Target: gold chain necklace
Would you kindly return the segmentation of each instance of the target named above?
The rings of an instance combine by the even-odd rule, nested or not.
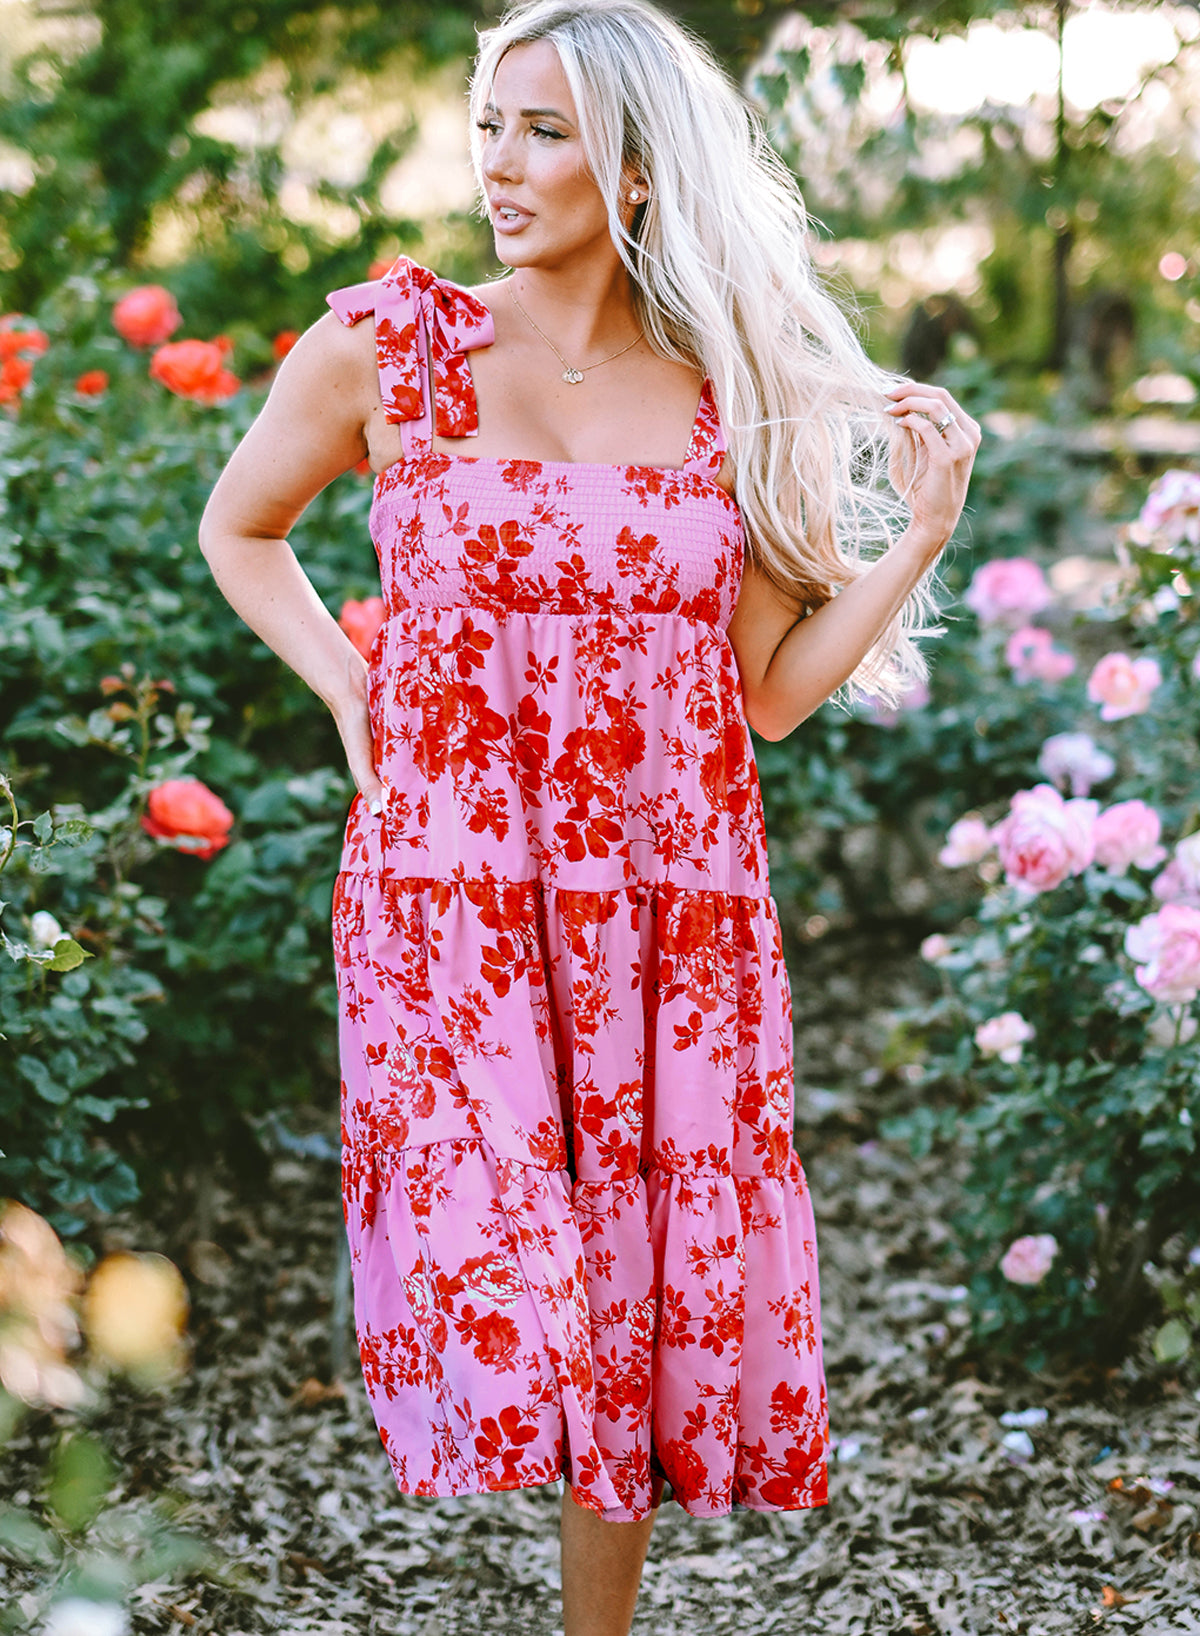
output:
[[[536,332],[555,354],[563,366],[562,380],[570,384],[578,384],[582,382],[586,373],[625,354],[643,339],[645,333],[640,331],[634,340],[618,351],[583,369],[577,368],[569,364],[551,340],[545,334],[524,308],[516,294],[515,289],[510,286],[510,292],[517,309]]]

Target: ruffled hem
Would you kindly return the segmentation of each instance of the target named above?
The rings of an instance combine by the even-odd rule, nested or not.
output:
[[[694,1516],[722,1516],[735,1504],[790,1510],[823,1501],[825,1429],[814,1228],[802,1171],[792,1147],[790,997],[772,900],[654,883],[601,892],[559,890],[534,881],[403,881],[345,871],[336,882],[334,928],[340,996],[346,1203],[364,1376],[399,1487],[407,1493],[464,1493],[547,1483],[563,1473],[579,1501],[612,1520],[646,1515],[659,1473]]]
[[[603,1184],[500,1159],[480,1140],[404,1149],[345,1146],[345,1204],[354,1270],[356,1317],[367,1392],[400,1490],[409,1494],[455,1495],[537,1486],[565,1476],[577,1501],[614,1522],[648,1516],[664,1478],[682,1507],[695,1517],[725,1516],[735,1505],[768,1511],[808,1508],[825,1503],[827,1433],[812,1215],[801,1166],[793,1152],[786,1176],[649,1172]]]

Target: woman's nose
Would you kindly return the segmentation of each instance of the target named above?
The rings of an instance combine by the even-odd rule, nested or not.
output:
[[[485,146],[482,161],[482,168],[485,175],[490,181],[514,180],[519,169],[514,141],[506,132],[501,132],[489,138]]]

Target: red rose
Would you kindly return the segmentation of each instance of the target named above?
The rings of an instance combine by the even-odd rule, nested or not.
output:
[[[283,330],[274,337],[272,345],[273,354],[277,361],[282,361],[294,346],[299,338],[298,332],[294,330]]]
[[[103,394],[109,386],[109,376],[105,371],[98,369],[83,372],[75,381],[75,389],[78,394],[85,396],[95,396]]]
[[[189,339],[160,346],[152,357],[149,374],[176,395],[208,405],[225,400],[238,391],[241,382],[222,364],[228,348],[219,341],[209,342]]]
[[[165,781],[151,790],[148,800],[148,812],[142,819],[143,830],[155,838],[170,842],[201,859],[209,859],[228,843],[228,834],[234,820],[233,815],[221,800],[199,780],[192,777]]]
[[[369,658],[375,639],[385,619],[385,606],[382,597],[372,596],[359,601],[347,599],[343,604],[338,623],[355,647],[365,658]]]
[[[19,357],[34,357],[45,353],[49,344],[47,335],[35,326],[19,327],[20,314],[12,313],[0,316],[0,363]]]
[[[32,365],[27,358],[17,356],[10,356],[0,366],[0,403],[14,402],[32,377]]]
[[[183,321],[173,296],[161,285],[146,285],[134,289],[117,302],[112,317],[114,327],[123,339],[132,346],[145,347],[165,342]]]

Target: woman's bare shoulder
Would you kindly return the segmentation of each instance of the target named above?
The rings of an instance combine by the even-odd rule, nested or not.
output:
[[[349,326],[331,311],[320,317],[301,336],[284,361],[279,373],[324,372],[354,376],[366,373],[369,377],[375,366],[375,348],[374,327],[370,315]]]

